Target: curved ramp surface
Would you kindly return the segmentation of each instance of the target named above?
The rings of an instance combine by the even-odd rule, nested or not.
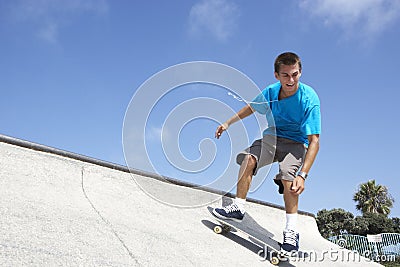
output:
[[[218,200],[212,205],[220,205],[222,197],[215,193],[198,190],[180,185],[175,185],[82,160],[47,151],[40,151],[15,143],[2,141],[0,148],[0,266],[7,266],[260,266],[271,266],[259,253],[263,248],[239,233],[229,233],[225,235],[217,235],[212,230],[215,223],[205,207],[181,209],[162,204],[145,194],[138,186],[133,178],[148,180],[164,192],[185,191],[188,197],[206,200]],[[283,263],[279,266],[372,266],[376,264],[340,248],[321,237],[317,229],[315,219],[311,216],[304,214],[299,216],[299,223],[301,227],[301,245],[303,250],[312,252],[309,258],[300,262]],[[248,217],[253,225],[281,241],[284,222],[284,211],[280,208],[254,203],[248,203]]]

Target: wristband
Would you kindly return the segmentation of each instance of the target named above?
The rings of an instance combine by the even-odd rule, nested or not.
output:
[[[309,175],[305,172],[301,171],[298,173],[298,176],[302,177],[305,181],[306,180],[308,176]]]

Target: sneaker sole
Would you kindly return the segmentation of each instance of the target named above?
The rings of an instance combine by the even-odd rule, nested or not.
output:
[[[290,258],[291,257],[297,257],[297,256],[299,252],[299,250],[294,250],[289,252],[285,250],[282,249],[281,248],[280,253],[282,256]]]
[[[214,216],[220,219],[229,220],[231,220],[237,222],[242,222],[243,219],[232,218],[230,217],[226,217],[222,215],[215,211],[215,208],[212,212]]]

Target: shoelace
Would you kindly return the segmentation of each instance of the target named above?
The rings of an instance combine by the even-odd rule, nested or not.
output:
[[[230,205],[229,205],[225,207],[224,208],[225,212],[228,213],[232,212],[239,211],[239,209],[237,205],[236,204],[232,204]]]
[[[285,231],[284,238],[284,243],[291,244],[289,245],[297,246],[297,233],[293,231],[287,231],[286,233]]]

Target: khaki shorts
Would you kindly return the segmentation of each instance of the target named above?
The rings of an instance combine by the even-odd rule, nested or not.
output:
[[[246,155],[253,155],[257,162],[257,165],[254,171],[253,175],[255,175],[259,169],[274,162],[279,162],[279,172],[274,179],[277,180],[284,180],[293,181],[295,178],[299,169],[302,165],[307,149],[304,144],[288,139],[269,135],[265,135],[262,139],[259,139],[253,142],[251,146],[238,154],[236,160],[240,166]]]

